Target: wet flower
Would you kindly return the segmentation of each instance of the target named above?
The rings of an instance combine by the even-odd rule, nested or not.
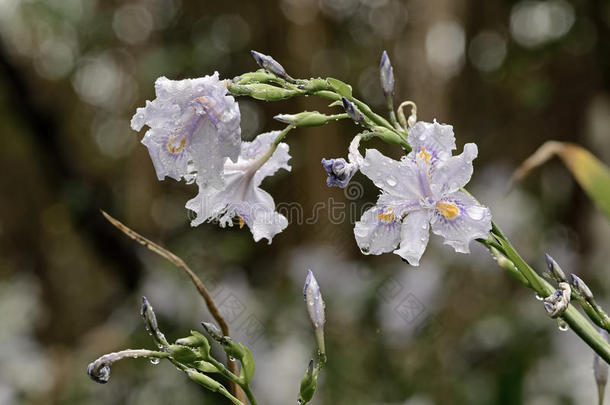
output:
[[[303,291],[304,298],[307,305],[307,309],[314,329],[323,327],[325,320],[325,305],[321,294],[319,285],[312,271],[308,270]]]
[[[287,219],[275,211],[275,204],[272,196],[259,187],[264,178],[272,175],[281,168],[291,171],[291,167],[288,163],[290,157],[288,144],[280,143],[274,148],[274,141],[280,132],[276,131],[258,135],[252,142],[242,142],[241,151],[237,162],[226,161],[224,165],[224,172],[225,186],[219,189],[201,181],[198,174],[194,177],[200,189],[198,195],[186,203],[186,208],[196,213],[196,218],[191,222],[191,226],[196,226],[206,221],[218,220],[220,227],[232,226],[235,219],[239,224],[240,228],[247,224],[256,242],[265,237],[271,244],[272,237],[287,227]]]
[[[562,315],[566,310],[570,302],[571,296],[571,289],[570,285],[566,282],[559,282],[559,288],[554,293],[544,299],[544,306],[546,310],[550,317],[556,318]]]
[[[320,289],[319,285],[312,271],[308,270],[303,292],[305,302],[307,306],[307,310],[313,327],[319,354],[325,356],[324,325],[326,320],[325,317],[325,304]]]
[[[393,70],[389,57],[385,49],[382,54],[379,71],[380,71],[380,80],[384,95],[390,101],[394,93],[395,81]]]
[[[375,149],[368,149],[360,170],[376,184],[382,191],[375,206],[364,213],[354,230],[358,245],[365,254],[379,254],[392,251],[414,266],[418,265],[428,242],[430,226],[433,233],[444,237],[445,243],[453,247],[457,252],[469,253],[469,242],[476,238],[486,237],[491,228],[491,215],[488,208],[479,204],[471,195],[459,190],[470,181],[473,170],[472,162],[477,155],[477,147],[474,143],[466,144],[461,155],[452,156],[452,152],[456,147],[452,126],[435,123],[418,122],[409,132],[408,141],[414,150],[399,161],[388,158]]]
[[[138,132],[146,124],[149,128],[141,142],[148,148],[159,180],[169,177],[179,180],[187,173],[187,168],[190,162],[199,174],[199,179],[215,187],[222,187],[222,172],[226,157],[236,162],[240,149],[240,112],[237,104],[233,97],[227,94],[227,89],[215,73],[211,76],[176,81],[161,77],[156,80],[155,85],[156,98],[152,101],[147,101],[146,106],[138,109],[131,122],[131,127]]]
[[[328,175],[327,184],[330,187],[335,186],[345,188],[351,179],[359,169],[363,159],[358,150],[360,140],[360,136],[356,136],[349,145],[348,162],[344,158],[322,159],[322,164]]]

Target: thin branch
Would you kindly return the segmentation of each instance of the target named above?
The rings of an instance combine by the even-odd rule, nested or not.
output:
[[[167,260],[184,271],[191,280],[204,300],[209,311],[220,327],[224,336],[230,336],[229,327],[226,321],[220,312],[214,300],[202,281],[189,267],[184,261],[173,253],[144,237],[128,227],[101,209],[102,215],[114,226],[122,232],[134,240]],[[239,372],[236,364],[227,356],[227,362],[229,370],[234,374],[238,376]],[[242,392],[236,384],[232,381],[231,386],[232,393],[241,400],[243,396]]]

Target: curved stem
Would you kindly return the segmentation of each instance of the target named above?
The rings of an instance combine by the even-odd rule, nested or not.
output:
[[[139,234],[102,210],[101,211],[104,217],[114,226],[122,232],[142,245],[161,256],[179,268],[183,270],[190,279],[204,300],[207,308],[220,327],[224,336],[230,336],[229,326],[220,311],[213,298],[202,281],[181,258],[164,248]],[[232,363],[227,354],[227,362],[232,372],[237,372],[236,365]],[[239,391],[232,383],[231,391],[240,397]]]
[[[574,332],[586,343],[605,361],[610,364],[610,345],[593,326],[573,305],[569,305],[562,317]],[[501,247],[501,251],[514,265],[527,281],[532,289],[540,296],[543,297],[550,295],[555,291],[554,287],[536,273],[521,257],[500,230],[494,223],[492,233],[498,241]],[[488,249],[490,246],[482,242]]]
[[[251,405],[257,405],[257,402],[247,382],[243,379],[234,374],[226,368],[223,364],[219,362],[215,359],[210,357],[207,361],[213,365],[218,369],[220,373],[232,382],[239,386],[245,393]]]

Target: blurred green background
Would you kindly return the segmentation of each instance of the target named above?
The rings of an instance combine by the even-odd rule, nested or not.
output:
[[[551,162],[509,192],[510,172],[542,143],[550,139],[581,143],[606,163],[610,162],[610,3],[606,1],[325,0],[191,1],[0,0],[0,171],[0,404],[166,404],[223,403],[164,362],[155,366],[142,359],[114,365],[108,385],[97,385],[85,375],[86,365],[101,354],[125,348],[153,347],[139,317],[140,296],[146,295],[156,309],[160,324],[170,339],[181,337],[210,317],[188,279],[170,265],[117,232],[99,215],[100,208],[181,256],[209,284],[236,337],[251,347],[258,364],[253,386],[261,404],[296,403],[299,382],[315,346],[300,292],[308,267],[316,273],[327,303],[328,366],[322,374],[315,404],[592,404],[596,400],[591,351],[570,332],[560,332],[536,299],[494,264],[487,252],[473,242],[471,255],[458,255],[434,236],[419,268],[410,268],[394,255],[362,256],[351,231],[363,205],[376,200],[376,188],[360,174],[349,191],[327,188],[320,158],[343,156],[356,128],[344,122],[290,134],[292,173],[282,172],[263,183],[279,204],[301,204],[303,216],[290,215],[290,226],[270,244],[254,243],[247,229],[221,229],[210,223],[192,229],[183,203],[196,194],[196,187],[169,180],[158,182],[140,135],[128,128],[133,112],[154,96],[153,82],[159,75],[177,79],[219,72],[225,79],[257,68],[248,51],[252,48],[274,56],[293,77],[330,76],[352,83],[358,96],[383,113],[377,68],[382,49],[389,52],[398,84],[397,101],[409,99],[418,103],[419,118],[454,124],[458,146],[475,141],[480,149],[470,190],[491,208],[496,220],[527,259],[542,271],[547,251],[567,270],[579,273],[607,305],[610,226],[557,161]],[[251,139],[259,132],[281,128],[272,115],[327,107],[320,99],[298,99],[270,104],[240,99],[243,139]],[[396,157],[397,151],[373,144]]]

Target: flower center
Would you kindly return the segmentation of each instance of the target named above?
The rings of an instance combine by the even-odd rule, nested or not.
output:
[[[428,152],[424,146],[421,146],[421,150],[418,154],[418,155],[423,162],[426,163],[430,163],[432,157],[431,153]]]
[[[392,207],[390,207],[378,215],[377,218],[384,222],[388,223],[394,221],[395,217],[395,215],[393,211],[395,209]]]
[[[440,212],[440,213],[448,219],[452,219],[458,215],[460,211],[457,205],[453,203],[445,201],[438,201],[435,206]]]
[[[184,148],[186,144],[186,136],[183,137],[180,142],[178,146],[175,145],[175,142],[178,138],[178,136],[172,136],[168,142],[167,147],[170,152],[170,153],[175,154],[181,152]]]

